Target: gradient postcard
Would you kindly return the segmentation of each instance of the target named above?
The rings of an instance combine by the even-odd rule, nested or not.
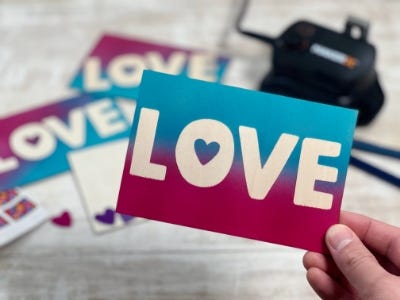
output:
[[[123,173],[116,212],[170,223],[321,252],[325,251],[323,239],[327,228],[338,221],[352,142],[357,116],[357,111],[312,102],[191,79],[186,77],[168,75],[150,71],[145,71],[141,85]]]
[[[26,184],[58,174],[69,170],[69,166],[66,153],[106,142],[128,137],[130,129],[136,102],[125,98],[119,98],[102,97],[91,95],[81,95],[76,97],[63,100],[0,119],[0,190],[3,190]]]
[[[117,200],[120,182],[121,180],[128,140],[126,138],[121,140],[110,142],[80,150],[75,151],[68,153],[68,159],[73,176],[79,188],[82,198],[92,230],[96,233],[103,233],[112,231],[140,221],[140,218],[135,218],[129,215],[119,214],[115,212],[115,204]]]
[[[139,85],[141,81],[143,70],[148,69],[175,75],[186,75],[189,77],[214,82],[220,82],[223,76],[229,62],[229,58],[206,51],[192,50],[171,46],[125,37],[109,34],[105,34],[99,40],[93,49],[83,61],[79,69],[70,84],[70,87],[92,93],[106,93],[110,95],[124,96],[129,97],[136,98]]]

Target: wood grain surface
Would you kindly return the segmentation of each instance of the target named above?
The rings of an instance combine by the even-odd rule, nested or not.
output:
[[[70,229],[59,228],[49,223],[0,250],[0,299],[137,299],[141,300],[226,299],[317,299],[307,283],[301,261],[304,251],[285,247],[150,221],[102,235],[94,235],[90,229],[80,197],[71,175],[67,173],[25,187],[26,191],[36,198],[54,215],[65,209],[71,210],[74,222]],[[66,87],[82,59],[103,32],[119,33],[184,47],[214,50],[231,55],[238,62],[236,71],[229,77],[229,84],[253,89],[270,66],[269,61],[271,52],[268,46],[239,35],[231,30],[232,18],[236,13],[239,2],[234,0],[123,0],[119,1],[111,0],[1,0],[0,5],[0,117],[75,94]],[[351,14],[368,19],[371,23],[370,40],[377,45],[378,52],[377,67],[386,96],[386,104],[376,120],[368,127],[357,129],[356,137],[400,149],[400,2],[393,0],[372,1],[338,0],[333,1],[301,0],[260,0],[252,2],[245,21],[245,27],[276,35],[298,18],[309,19],[337,30],[342,30],[346,17]],[[400,194],[398,189],[350,167],[343,204],[344,209],[365,214],[400,227]],[[400,175],[400,164],[392,160],[363,155],[364,158]]]

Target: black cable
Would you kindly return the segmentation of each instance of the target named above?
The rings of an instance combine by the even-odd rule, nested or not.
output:
[[[351,154],[350,159],[350,163],[351,165],[360,169],[376,177],[377,177],[386,182],[392,184],[397,187],[400,187],[400,178],[395,176],[376,167],[358,158]]]
[[[400,188],[400,178],[393,174],[387,172],[352,155],[350,158],[350,164],[372,175],[396,186]],[[391,149],[380,146],[362,141],[354,139],[352,148],[361,151],[369,152],[375,154],[388,157],[400,159],[400,150]]]
[[[274,45],[276,39],[268,36],[259,34],[254,32],[250,32],[241,28],[241,24],[244,15],[247,10],[249,0],[243,0],[235,24],[235,26],[238,31],[239,32],[243,34],[257,39],[269,44]]]

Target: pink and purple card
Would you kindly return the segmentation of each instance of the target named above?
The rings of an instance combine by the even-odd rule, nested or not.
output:
[[[145,71],[141,86],[121,183],[116,212],[170,223],[321,252],[325,251],[323,238],[328,226],[338,222],[357,113],[352,110],[270,94],[236,88],[177,76]]]
[[[119,98],[102,97],[91,95],[81,95],[74,98],[67,99],[13,115],[0,120],[0,191],[23,185],[61,173],[69,170],[69,165],[67,159],[67,153],[87,147],[100,144],[106,142],[128,137],[130,131],[133,114],[136,105],[135,101]]]
[[[0,191],[0,247],[5,245],[32,230],[48,219],[48,213],[39,204],[35,202],[19,190],[15,189],[8,190]]]
[[[169,46],[151,42],[109,34],[105,34],[99,40],[92,51],[86,57],[70,84],[71,87],[91,93],[106,93],[109,95],[126,96],[127,97],[136,98],[138,89],[141,79],[143,70],[148,69],[175,75],[184,75],[194,78],[219,83],[230,60],[226,57],[205,51],[191,50],[179,47]]]

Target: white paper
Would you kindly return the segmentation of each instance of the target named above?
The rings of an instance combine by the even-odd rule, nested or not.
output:
[[[115,211],[123,170],[128,143],[128,139],[123,139],[115,142],[111,142],[97,146],[69,153],[68,158],[73,175],[81,193],[82,197],[88,216],[90,224],[94,232],[101,233],[120,228],[130,223],[139,221],[139,217],[131,220],[124,220],[123,216],[114,212],[113,223],[108,213],[107,215],[107,210]]]

